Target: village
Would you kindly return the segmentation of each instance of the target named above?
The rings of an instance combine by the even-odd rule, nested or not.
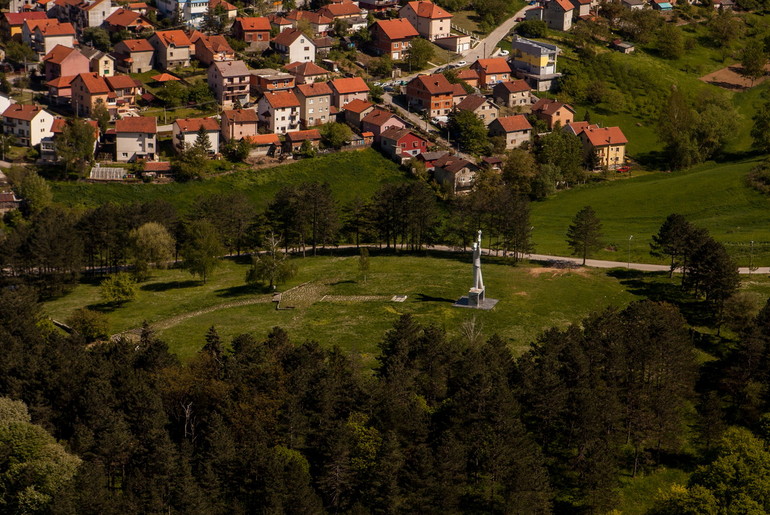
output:
[[[564,131],[581,140],[587,170],[628,170],[623,129],[578,121],[574,107],[548,95],[560,77],[557,46],[516,35],[508,28],[523,20],[543,20],[550,29],[566,31],[597,8],[596,2],[553,0],[521,9],[525,16],[509,20],[498,40],[509,37],[511,51],[495,46],[496,41],[482,41],[452,23],[453,14],[429,1],[413,1],[400,5],[393,0],[336,1],[313,11],[294,9],[247,17],[225,0],[205,2],[162,1],[155,8],[141,2],[118,6],[107,0],[59,0],[28,3],[14,0],[0,22],[0,33],[9,48],[21,45],[30,51],[14,81],[22,83],[22,98],[0,95],[4,131],[3,158],[11,146],[33,148],[36,165],[60,165],[63,134],[76,120],[93,128],[93,151],[82,157],[79,178],[112,181],[166,181],[174,178],[173,156],[201,147],[207,158],[221,158],[225,148],[238,149],[239,158],[252,164],[279,163],[288,157],[301,158],[323,152],[374,147],[406,168],[418,161],[448,193],[468,192],[481,166],[499,170],[509,149],[531,149],[535,138],[551,131]],[[467,123],[485,128],[486,148],[461,148]],[[344,69],[329,57],[334,48],[352,49],[358,56],[356,69]],[[25,98],[23,86],[36,76],[45,91]],[[366,67],[387,66],[385,79],[375,80]],[[443,66],[436,64],[435,48],[445,49]],[[266,69],[249,66],[263,61],[274,65]],[[175,101],[182,90],[188,95],[187,103]],[[209,116],[197,116],[194,107],[207,109]],[[97,36],[107,33],[109,46]]]

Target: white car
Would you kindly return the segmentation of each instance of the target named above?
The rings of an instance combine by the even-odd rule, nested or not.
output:
[[[509,51],[507,50],[501,50],[499,54],[501,56],[507,56],[509,55]]]
[[[465,61],[460,61],[455,64],[459,67],[466,66],[468,63]]]

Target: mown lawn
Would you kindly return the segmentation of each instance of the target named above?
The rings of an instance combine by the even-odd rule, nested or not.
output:
[[[649,243],[667,215],[679,212],[698,225],[707,228],[716,239],[728,245],[728,249],[742,266],[748,266],[750,241],[755,240],[754,263],[761,266],[770,264],[770,235],[767,224],[770,213],[770,199],[747,187],[744,182],[744,175],[761,160],[756,158],[734,163],[722,164],[707,163],[685,172],[652,174],[627,180],[591,184],[563,192],[545,202],[533,203],[531,219],[537,252],[564,255],[570,253],[564,237],[567,229],[576,212],[586,205],[593,206],[602,222],[606,245],[610,248],[596,253],[596,257],[624,261],[628,259],[628,237],[633,235],[631,242],[631,261],[654,262],[649,253]]]
[[[263,209],[281,186],[311,181],[329,182],[337,199],[343,203],[357,197],[367,198],[384,183],[403,180],[404,174],[395,163],[387,159],[375,150],[368,149],[363,151],[340,152],[265,169],[242,171],[191,183],[149,184],[104,184],[61,182],[51,182],[55,201],[70,205],[79,205],[94,207],[107,202],[123,203],[161,199],[167,200],[181,210],[190,206],[196,197],[206,194],[238,191],[245,193],[258,209]]]
[[[434,256],[390,255],[373,252],[366,280],[358,273],[358,257],[353,252],[338,251],[335,257],[297,258],[298,274],[290,283],[281,286],[281,291],[303,284],[295,293],[288,293],[282,304],[296,308],[277,311],[272,303],[257,304],[220,309],[186,319],[160,332],[175,353],[186,360],[201,348],[205,331],[213,325],[227,341],[233,336],[247,332],[263,337],[273,326],[285,327],[297,340],[314,339],[325,345],[335,344],[349,352],[359,354],[369,364],[377,351],[377,343],[401,313],[412,313],[421,322],[438,324],[454,336],[460,335],[463,323],[474,319],[486,336],[496,333],[507,339],[515,352],[521,353],[543,329],[576,322],[591,312],[612,305],[624,305],[638,297],[628,292],[618,279],[601,270],[578,270],[574,271],[543,269],[537,265],[515,266],[496,258],[485,258],[484,277],[489,297],[501,299],[496,308],[490,312],[452,307],[452,303],[468,290],[471,279],[470,255],[438,254]],[[144,320],[154,323],[215,306],[265,294],[244,286],[247,264],[227,260],[205,286],[181,270],[158,271],[150,281],[143,283],[136,300],[116,309],[106,311],[112,333],[139,327]],[[65,296],[45,304],[46,313],[58,320],[66,320],[75,308],[89,305],[100,310],[97,284],[83,283]],[[383,298],[372,301],[338,300],[332,302],[322,301],[323,295],[344,296],[378,296]],[[408,295],[406,302],[397,303],[390,300],[396,294]]]

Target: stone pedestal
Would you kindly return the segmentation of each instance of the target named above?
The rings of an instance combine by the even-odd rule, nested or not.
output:
[[[468,302],[469,306],[474,307],[478,307],[484,304],[485,296],[485,290],[477,288],[470,288],[468,296]]]

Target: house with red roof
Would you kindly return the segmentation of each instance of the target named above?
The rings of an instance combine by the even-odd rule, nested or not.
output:
[[[316,37],[322,36],[326,36],[331,29],[334,20],[318,12],[313,12],[301,10],[292,10],[283,17],[291,23],[293,28],[299,28],[299,24],[302,22],[307,22]]]
[[[488,125],[499,116],[499,107],[486,97],[482,95],[474,94],[468,96],[453,108],[458,111],[468,111],[473,113],[487,125]]]
[[[46,85],[48,88],[49,103],[55,105],[71,105],[72,89],[72,82],[77,75],[70,75],[68,76],[61,76],[47,82]]]
[[[256,158],[266,156],[275,156],[281,154],[281,142],[279,136],[276,134],[256,134],[245,138],[252,145],[252,149],[249,153],[249,157]]]
[[[257,69],[255,70],[250,70],[250,89],[253,95],[260,95],[267,91],[271,91],[291,89],[295,86],[295,77],[290,74],[281,72],[274,69]]]
[[[549,28],[562,31],[567,31],[571,28],[574,14],[574,6],[570,0],[547,0],[543,6],[533,8],[526,11],[525,16],[526,20],[541,20],[545,22]]]
[[[506,150],[517,148],[530,141],[532,132],[532,127],[525,115],[515,115],[497,118],[489,124],[489,132],[491,137],[503,137],[505,140],[505,146]]]
[[[574,10],[574,21],[583,18],[584,19],[590,17],[590,12],[591,8],[592,0],[571,0]]]
[[[454,87],[442,73],[427,75],[419,75],[407,83],[406,88],[406,94],[407,102],[412,106],[417,108],[426,110],[429,117],[443,116],[448,115],[454,105],[453,100]]]
[[[621,129],[618,127],[606,127],[588,126],[578,134],[583,144],[583,147],[589,162],[593,162],[596,169],[616,169],[625,165],[625,154],[628,141]]]
[[[208,153],[211,155],[218,154],[220,146],[220,124],[216,119],[209,117],[204,118],[188,118],[176,119],[172,124],[172,140],[174,148],[178,152],[195,145],[198,136],[203,130],[209,139],[210,147]]]
[[[361,126],[362,132],[371,132],[374,136],[374,141],[379,143],[381,134],[390,128],[395,128],[402,129],[406,127],[406,123],[397,116],[389,111],[376,108],[362,119]]]
[[[40,11],[26,11],[22,12],[9,12],[3,13],[0,19],[0,33],[4,40],[8,40],[13,39],[17,41],[22,41],[22,28],[26,20],[42,20],[47,19],[47,13]]]
[[[358,4],[360,8],[366,10],[370,12],[383,12],[392,9],[397,9],[399,5],[398,0],[359,0]]]
[[[300,150],[305,141],[308,141],[313,148],[319,148],[321,141],[321,135],[319,129],[311,129],[307,130],[301,130],[287,133],[285,138],[283,152],[296,152]]]
[[[496,103],[509,107],[519,108],[521,110],[526,108],[528,110],[532,102],[531,88],[525,80],[517,79],[515,80],[497,83],[492,89],[493,98]]]
[[[472,190],[475,177],[479,170],[478,166],[462,157],[446,154],[433,162],[434,169],[433,172],[435,180],[445,188],[449,192],[453,194],[467,194]]]
[[[75,47],[75,30],[71,23],[62,23],[55,19],[49,19],[31,20],[27,19],[22,26],[22,39],[23,43],[28,45],[36,51],[41,58],[47,54],[57,45],[68,47]]]
[[[404,164],[408,160],[413,158],[426,151],[431,142],[410,130],[405,128],[390,127],[380,135],[380,147],[389,157],[400,164]]]
[[[112,5],[111,0],[54,0],[54,7],[49,12],[49,16],[58,18],[61,22],[71,22],[78,32],[90,27],[101,27],[105,21],[112,13],[115,9]]]
[[[361,77],[352,77],[350,78],[340,78],[330,81],[329,84],[332,90],[332,105],[339,109],[346,104],[356,99],[365,101],[368,99],[369,87]]]
[[[324,124],[331,121],[330,113],[332,90],[326,83],[319,82],[310,84],[299,84],[294,88],[294,92],[300,103],[300,119],[302,126],[306,128]]]
[[[147,39],[127,39],[115,44],[112,54],[115,60],[115,68],[124,73],[142,73],[153,69],[155,62],[155,49]]]
[[[328,79],[330,72],[312,62],[295,62],[284,66],[288,73],[294,76],[296,84],[309,84]]]
[[[132,162],[138,159],[145,159],[154,160],[157,152],[157,119],[154,117],[127,117],[120,119],[115,122],[116,143],[116,151],[115,160],[119,162]]]
[[[236,18],[238,10],[236,6],[231,3],[224,0],[209,0],[208,5],[208,9],[213,12],[216,11],[224,12],[226,19],[228,20],[227,27],[230,27],[232,21]]]
[[[190,34],[190,40],[194,47],[195,58],[204,66],[209,66],[215,62],[232,61],[236,59],[235,51],[233,50],[225,37],[221,35],[206,35],[199,31],[195,30]]]
[[[316,55],[316,46],[312,39],[306,36],[301,30],[295,28],[291,28],[281,32],[273,39],[272,44],[275,50],[283,55],[287,62],[291,63],[296,62],[311,62],[315,61]]]
[[[300,104],[294,92],[288,91],[266,92],[263,97],[259,99],[257,110],[260,123],[264,124],[270,132],[283,134],[293,131],[299,130],[300,124]]]
[[[411,40],[419,35],[413,25],[406,19],[398,18],[400,19],[380,20],[376,21],[370,28],[372,43],[375,52],[380,55],[390,55],[392,59],[397,60],[403,59],[408,51]]]
[[[23,104],[13,103],[2,113],[3,121],[4,133],[13,135],[16,139],[17,145],[33,147],[41,143],[42,138],[51,137],[53,134],[51,130],[55,116],[38,105]]]
[[[286,30],[293,28],[292,22],[286,19],[282,16],[274,13],[275,14],[269,14],[267,17],[270,23],[271,31],[274,29],[279,34]]]
[[[416,1],[410,1],[399,10],[399,17],[408,20],[411,24],[422,37],[430,41],[442,38],[448,38],[451,34],[451,21],[452,15],[444,9],[430,1],[426,0],[420,0]]]
[[[362,119],[375,109],[375,105],[370,102],[358,99],[356,99],[343,106],[342,110],[344,111],[344,119],[346,123],[356,128],[360,128]]]
[[[479,59],[472,64],[470,68],[478,73],[479,79],[478,88],[490,87],[499,82],[506,82],[512,79],[512,75],[511,68],[508,62],[505,58],[488,58],[486,59]]]
[[[478,87],[479,81],[479,74],[476,70],[469,68],[458,71],[456,75],[457,79],[461,80],[465,82],[469,85],[473,87]]]
[[[72,76],[81,73],[86,73],[90,71],[90,61],[84,55],[74,48],[57,45],[47,54],[43,57],[45,80],[50,81],[58,77],[65,76]]]
[[[104,78],[110,90],[108,94],[108,102],[107,107],[113,116],[123,115],[136,107],[136,101],[143,93],[143,88],[141,82],[126,75],[112,75]]]
[[[87,117],[91,117],[93,110],[97,104],[102,104],[108,108],[109,96],[111,91],[105,79],[97,73],[90,72],[76,75],[71,82],[71,102],[72,108],[77,116]]]
[[[45,138],[41,141],[40,154],[41,160],[50,163],[55,163],[59,161],[59,157],[56,147],[57,138],[60,137],[68,123],[73,119],[67,120],[58,118],[53,121],[51,129],[52,133],[51,137]],[[97,149],[100,132],[98,122],[93,120],[84,120],[93,128],[94,134],[93,154]]]
[[[232,36],[236,39],[246,42],[250,51],[264,50],[269,46],[271,29],[270,22],[266,17],[237,17],[231,30]]]
[[[361,8],[355,3],[351,1],[344,1],[346,2],[332,3],[328,4],[319,9],[318,13],[332,20],[357,18],[363,15]]]
[[[84,56],[89,59],[89,67],[90,71],[99,73],[103,76],[109,76],[114,75],[115,63],[115,58],[107,53],[86,45],[81,45],[79,49]]]
[[[533,105],[531,110],[533,115],[545,121],[549,129],[553,129],[557,124],[564,127],[574,121],[575,110],[569,105],[553,99],[544,98],[539,100]]]
[[[250,73],[246,65],[242,60],[235,61],[213,62],[208,70],[207,78],[207,82],[214,94],[215,99],[224,107],[231,107],[237,102],[242,105],[249,102],[250,94]]]
[[[256,110],[252,109],[237,109],[233,110],[226,110],[222,111],[221,120],[221,131],[224,141],[234,140],[238,141],[244,138],[248,138],[258,133],[258,124],[259,120]]]
[[[168,70],[177,67],[185,68],[190,66],[190,57],[194,52],[192,44],[184,31],[180,30],[169,30],[165,31],[156,31],[148,40],[155,50],[155,61],[157,66],[162,70]]]
[[[104,23],[105,28],[110,32],[115,33],[123,31],[127,31],[136,34],[145,30],[153,30],[153,25],[141,13],[119,7],[117,10],[107,17]]]

